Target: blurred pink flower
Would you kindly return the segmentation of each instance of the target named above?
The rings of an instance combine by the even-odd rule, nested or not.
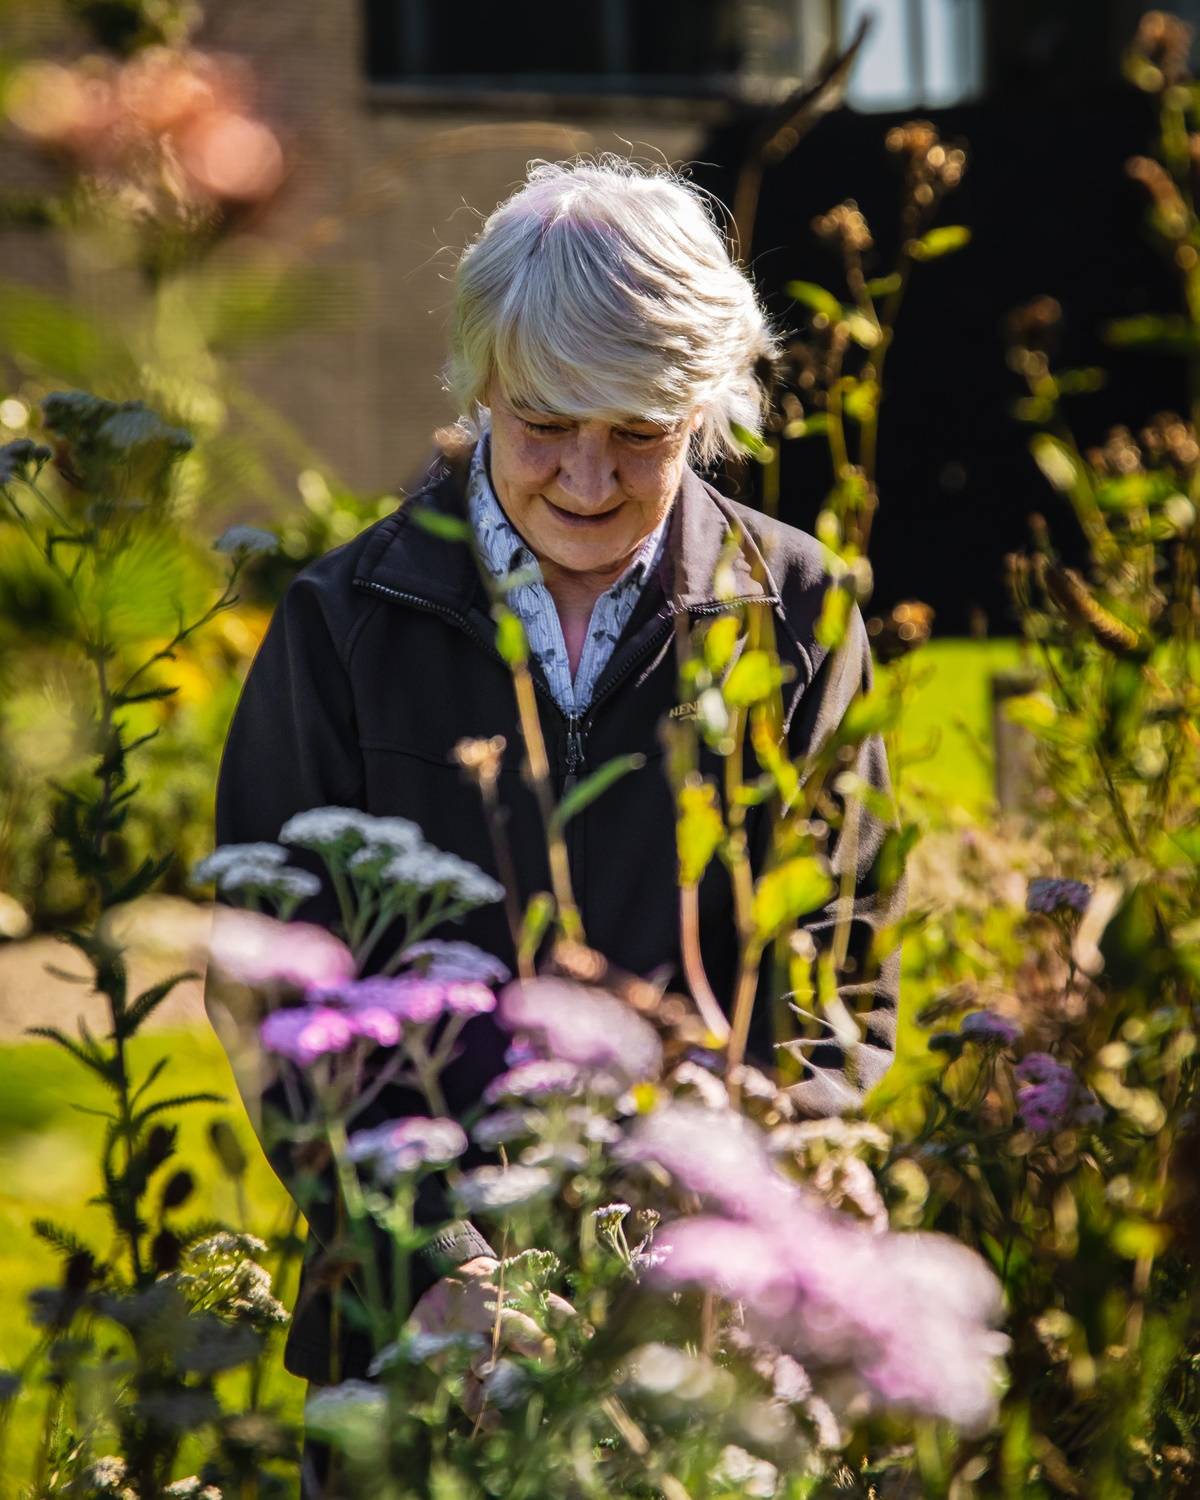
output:
[[[678,1220],[657,1231],[646,1277],[659,1286],[695,1285],[744,1304],[746,1330],[813,1368],[831,1367],[852,1373],[873,1402],[941,1417],[965,1429],[982,1430],[994,1419],[998,1395],[995,1363],[1008,1341],[991,1327],[1002,1313],[1001,1283],[978,1255],[945,1235],[891,1232],[836,1211],[774,1167],[764,1132],[744,1116],[676,1102],[638,1119],[614,1154],[622,1161],[654,1161],[687,1188],[720,1207],[727,1216],[705,1215]]]
[[[414,1171],[425,1165],[444,1165],[460,1155],[468,1148],[467,1136],[454,1120],[415,1116],[389,1122],[354,1134],[349,1138],[349,1156],[352,1161],[369,1163],[382,1179],[389,1180]]]
[[[491,1081],[484,1090],[483,1100],[490,1105],[504,1098],[532,1099],[561,1094],[571,1094],[577,1092],[582,1082],[582,1076],[576,1066],[560,1060],[539,1060],[535,1059],[515,1066]]]
[[[741,1216],[768,1213],[791,1193],[794,1187],[773,1162],[764,1133],[746,1117],[728,1110],[716,1110],[693,1102],[675,1102],[637,1117],[626,1139],[613,1150],[614,1159],[624,1163],[655,1161],[683,1187],[698,1194],[728,1213]]]
[[[610,1069],[629,1082],[659,1077],[662,1066],[662,1047],[656,1030],[624,1001],[615,996],[573,981],[551,977],[510,982],[501,993],[499,1019],[508,1030],[532,1033],[554,1057],[588,1069]]]
[[[1009,1341],[991,1326],[1002,1314],[1000,1283],[978,1255],[947,1236],[923,1233],[876,1233],[798,1196],[787,1210],[768,1219],[741,1222],[704,1217],[681,1220],[658,1231],[654,1247],[661,1259],[645,1270],[647,1280],[658,1286],[698,1285],[743,1304],[746,1331],[803,1362],[808,1369],[832,1368],[851,1375],[876,1407],[897,1407],[941,1418],[967,1431],[983,1431],[994,1421],[999,1393],[996,1362]]]
[[[297,922],[285,923],[259,913],[223,907],[214,909],[208,956],[213,964],[229,978],[249,986],[284,984],[303,989],[313,986],[334,986],[351,978],[355,969],[351,951],[327,930],[317,925]]]

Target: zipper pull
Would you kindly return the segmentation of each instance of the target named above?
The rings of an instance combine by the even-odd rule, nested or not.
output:
[[[570,715],[568,721],[566,775],[563,786],[563,795],[567,794],[574,786],[578,779],[578,772],[584,761],[584,739],[578,716]]]

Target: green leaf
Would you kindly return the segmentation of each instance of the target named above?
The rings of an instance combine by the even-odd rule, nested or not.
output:
[[[835,650],[843,639],[848,625],[853,599],[850,591],[835,581],[827,588],[822,600],[821,612],[814,630],[817,641],[829,651]]]
[[[870,349],[877,347],[881,337],[879,325],[866,315],[858,311],[853,311],[848,314],[845,320],[851,337],[863,348]]]
[[[753,907],[756,938],[763,945],[769,943],[787,926],[803,916],[822,907],[833,896],[834,884],[825,861],[815,856],[804,855],[793,858],[763,876],[756,886]]]
[[[866,283],[866,290],[873,299],[891,295],[900,289],[902,282],[901,273],[896,272],[883,277],[870,279]]]
[[[704,782],[684,786],[679,793],[676,829],[680,885],[690,886],[697,883],[726,835],[715,786]]]
[[[1165,1225],[1131,1218],[1126,1218],[1117,1222],[1110,1235],[1110,1241],[1117,1254],[1127,1259],[1135,1260],[1145,1256],[1154,1257],[1162,1253],[1169,1243],[1171,1237],[1169,1228]]]
[[[768,465],[775,461],[776,456],[774,447],[749,429],[736,422],[731,422],[730,427],[733,436],[743,449],[760,464]]]
[[[90,1049],[85,1045],[74,1040],[57,1028],[49,1026],[36,1026],[26,1028],[27,1034],[53,1041],[110,1084],[113,1080],[112,1061],[95,1049]]]
[[[1095,488],[1095,500],[1100,509],[1110,512],[1123,512],[1138,509],[1148,509],[1162,503],[1179,489],[1171,471],[1153,470],[1129,473],[1099,479]]]
[[[885,686],[873,688],[867,695],[856,697],[844,714],[837,732],[839,742],[846,744],[857,744],[871,735],[881,733],[893,726],[898,720],[901,706],[899,695]]]
[[[1030,441],[1030,449],[1036,463],[1049,483],[1060,492],[1069,493],[1074,489],[1080,477],[1078,462],[1069,447],[1059,439],[1048,433],[1041,433]]]
[[[971,238],[971,231],[967,226],[953,225],[933,228],[918,239],[910,243],[910,251],[914,260],[925,261],[940,257],[958,250],[968,244]]]
[[[703,652],[706,665],[712,674],[717,675],[721,673],[730,660],[738,638],[741,623],[738,615],[723,615],[716,618],[705,632],[703,640]]]
[[[555,809],[550,826],[556,830],[560,829],[574,816],[599,797],[610,785],[629,772],[641,768],[645,763],[645,756],[640,753],[631,753],[613,758],[575,785]]]
[[[505,661],[511,667],[523,665],[528,662],[528,643],[524,628],[519,618],[504,605],[495,605],[493,613],[497,628],[497,648]]]
[[[421,528],[434,535],[446,540],[455,541],[469,541],[472,535],[469,523],[464,519],[437,510],[426,504],[412,506],[410,511],[411,517]]]
[[[732,707],[747,707],[767,698],[786,680],[782,665],[774,654],[761,649],[752,649],[743,652],[730,671],[722,690],[725,702]]]
[[[227,1102],[224,1096],[208,1091],[198,1091],[169,1097],[154,1102],[139,1111],[133,1118],[135,1128],[140,1129],[154,1116],[163,1112],[200,1103],[223,1104]]]
[[[843,320],[843,308],[839,300],[826,289],[817,284],[800,280],[786,282],[784,290],[787,295],[825,316],[832,323],[837,323]]]
[[[1147,351],[1192,354],[1200,349],[1200,330],[1184,315],[1141,315],[1112,321],[1103,326],[1103,337],[1110,346]]]
[[[553,918],[555,909],[555,902],[549,892],[535,892],[528,901],[523,915],[519,946],[520,958],[532,958]]]
[[[873,420],[877,414],[880,400],[881,392],[878,382],[847,380],[843,387],[842,405],[845,414],[860,424]]]
[[[1076,369],[1057,372],[1053,378],[1061,395],[1084,394],[1091,393],[1103,388],[1107,383],[1107,372],[1099,367],[1083,367]]]
[[[126,1038],[133,1034],[147,1017],[165,1001],[176,986],[185,980],[202,978],[198,972],[189,970],[171,976],[141,993],[122,1015],[116,1029],[116,1036]]]

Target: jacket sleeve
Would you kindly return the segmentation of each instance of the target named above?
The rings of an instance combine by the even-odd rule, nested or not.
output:
[[[216,791],[216,845],[276,840],[283,823],[296,812],[324,805],[363,807],[365,784],[348,663],[358,626],[330,627],[326,582],[303,572],[293,581],[277,609],[246,677],[222,754]],[[476,1227],[462,1219],[421,1252],[411,1270],[413,1300],[445,1267],[493,1251]],[[323,864],[308,851],[292,850],[289,861],[321,877],[323,890],[300,907],[296,918],[332,928],[339,917],[337,903]],[[323,1201],[303,1203],[312,1234],[322,1248],[331,1240],[336,1219],[331,1173],[325,1174]],[[417,1223],[426,1225],[448,1217],[447,1196],[439,1173],[421,1180],[416,1206]],[[420,1108],[417,1095],[387,1089],[355,1124],[359,1127]],[[294,1199],[303,1196],[289,1143],[267,1150],[272,1167]],[[259,1099],[245,1098],[251,1118],[259,1129],[262,1102],[286,1116],[289,1109],[282,1085],[276,1080]]]
[[[875,932],[900,922],[908,896],[904,876],[888,890],[880,887],[879,855],[889,828],[859,801],[852,808],[828,785],[842,769],[850,769],[890,798],[892,789],[885,744],[878,732],[864,739],[851,762],[829,774],[825,785],[839,815],[828,851],[836,889],[831,901],[798,924],[811,935],[819,953],[832,948],[841,904],[841,884],[846,869],[853,867],[852,899],[845,966],[836,974],[838,994],[860,1025],[860,1041],[847,1049],[831,1038],[788,1049],[807,1063],[810,1074],[788,1091],[803,1116],[824,1116],[858,1108],[870,1088],[883,1076],[894,1058],[901,958],[898,942],[871,973],[869,954]],[[818,747],[838,728],[854,697],[874,687],[874,672],[869,640],[858,605],[851,610],[844,649],[823,654],[810,681],[793,704],[786,732],[791,756],[796,761]]]

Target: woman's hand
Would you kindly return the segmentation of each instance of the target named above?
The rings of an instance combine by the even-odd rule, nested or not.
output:
[[[483,1403],[483,1381],[505,1349],[530,1358],[553,1358],[554,1340],[530,1315],[508,1305],[500,1307],[498,1344],[492,1349],[499,1287],[495,1277],[501,1263],[491,1256],[477,1256],[439,1279],[418,1299],[409,1318],[409,1326],[417,1331],[444,1333],[481,1333],[488,1345],[472,1357],[460,1403],[471,1418],[479,1416]],[[577,1314],[571,1302],[552,1292],[546,1294],[550,1323],[556,1327]],[[446,1353],[431,1356],[427,1363],[440,1372],[445,1367]],[[499,1414],[493,1409],[484,1413],[484,1426],[495,1426]],[[515,1299],[510,1288],[505,1288],[505,1303]]]

